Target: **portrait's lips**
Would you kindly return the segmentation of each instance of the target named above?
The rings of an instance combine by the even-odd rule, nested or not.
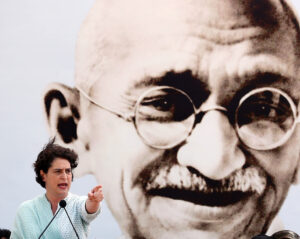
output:
[[[141,182],[146,195],[148,196],[149,203],[156,204],[157,209],[164,207],[173,206],[178,212],[182,209],[184,213],[188,212],[207,221],[223,219],[232,215],[239,210],[246,204],[248,199],[255,194],[259,196],[264,192],[267,182],[266,177],[262,170],[253,166],[238,170],[228,177],[217,181],[206,178],[198,173],[191,173],[188,168],[178,165],[161,165],[156,168],[148,169]]]
[[[246,198],[252,194],[250,193],[245,193],[240,191],[232,192],[214,192],[210,193],[198,192],[173,188],[165,188],[161,189],[157,189],[151,190],[149,191],[149,195],[156,196],[168,197],[177,200],[181,200],[193,203],[198,205],[211,206],[218,206],[220,207],[225,206],[236,203]]]

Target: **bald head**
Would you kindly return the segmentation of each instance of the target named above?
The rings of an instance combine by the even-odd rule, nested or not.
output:
[[[147,0],[114,1],[97,0],[82,26],[77,43],[76,66],[76,84],[87,90],[97,81],[102,79],[113,70],[117,71],[127,57],[129,53],[147,51],[149,45],[158,45],[162,48],[167,48],[170,41],[176,41],[180,45],[188,35],[209,41],[213,44],[232,44],[246,39],[257,38],[266,38],[271,34],[284,34],[295,39],[299,32],[298,23],[294,13],[285,1],[275,0],[249,0],[245,1],[235,0],[227,0],[223,1],[215,0],[208,1],[204,0],[192,0],[188,1],[176,0],[151,1]],[[180,40],[177,36],[182,36]]]

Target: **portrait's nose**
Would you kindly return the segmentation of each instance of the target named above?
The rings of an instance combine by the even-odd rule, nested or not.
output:
[[[206,112],[200,123],[196,125],[192,133],[186,141],[186,143],[179,148],[177,159],[179,164],[196,170],[203,175],[214,180],[219,180],[228,176],[233,172],[243,166],[245,162],[245,156],[238,146],[239,141],[234,129],[231,125],[227,117],[223,112],[215,110]]]

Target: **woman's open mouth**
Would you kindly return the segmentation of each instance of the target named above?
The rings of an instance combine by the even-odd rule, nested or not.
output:
[[[68,185],[67,183],[60,183],[59,185],[58,183],[58,187],[61,189],[67,189]]]

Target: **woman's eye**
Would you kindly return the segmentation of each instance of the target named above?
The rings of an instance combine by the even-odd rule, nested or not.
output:
[[[66,170],[67,175],[68,174],[71,174],[71,170]]]

